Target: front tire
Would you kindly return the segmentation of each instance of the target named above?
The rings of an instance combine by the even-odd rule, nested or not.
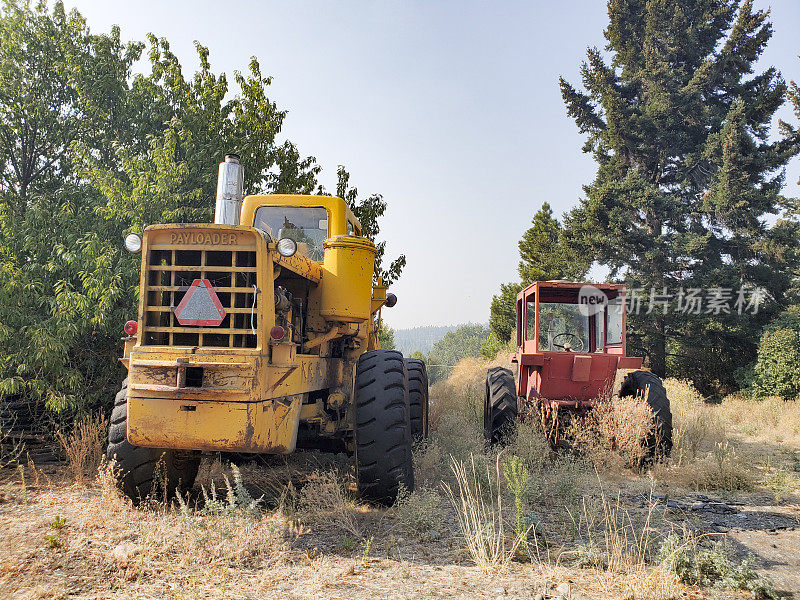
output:
[[[383,504],[391,504],[396,500],[401,484],[408,492],[413,491],[414,486],[408,376],[402,354],[392,350],[375,350],[364,353],[359,359],[356,370],[354,420],[356,476],[359,494],[366,499]]]
[[[654,425],[646,440],[647,452],[647,458],[651,460],[661,457],[667,457],[671,454],[673,429],[670,403],[661,379],[653,373],[648,371],[634,371],[625,376],[619,392],[620,397],[632,396],[637,395],[645,399],[654,416]]]
[[[513,374],[510,370],[500,367],[495,367],[487,370],[484,404],[484,436],[487,443],[496,444],[505,442],[512,431],[517,420],[518,410],[518,403],[516,385]]]
[[[163,492],[165,496],[186,491],[192,487],[197,474],[201,457],[200,452],[150,448],[135,446],[127,442],[127,402],[128,382],[126,378],[116,396],[109,427],[108,444],[106,455],[109,461],[115,460],[118,468],[118,485],[122,492],[136,504],[157,491]]]
[[[429,388],[427,372],[424,361],[417,359],[404,359],[408,375],[411,433],[415,442],[427,438],[428,434],[429,394]]]

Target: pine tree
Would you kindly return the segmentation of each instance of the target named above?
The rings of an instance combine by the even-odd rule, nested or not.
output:
[[[554,217],[549,203],[544,202],[532,221],[532,227],[525,232],[519,242],[520,261],[518,271],[523,285],[526,286],[535,281],[558,279],[577,280],[583,278],[590,264],[583,260],[563,238],[563,227]]]
[[[518,244],[520,255],[518,270],[521,282],[501,284],[500,293],[492,297],[489,321],[491,336],[483,351],[484,355],[492,357],[511,337],[516,327],[515,312],[516,296],[522,289],[535,281],[559,279],[582,280],[591,264],[573,249],[565,238],[562,225],[554,218],[550,204],[545,201],[533,217],[532,225],[523,235]]]
[[[644,352],[650,367],[661,376],[667,371],[693,378],[706,389],[735,385],[735,368],[755,358],[756,331],[785,304],[796,236],[796,224],[782,219],[770,227],[765,217],[779,214],[787,205],[779,194],[784,182],[783,167],[799,150],[795,139],[769,140],[771,118],[784,101],[786,85],[775,67],[753,75],[754,67],[772,34],[768,11],[754,11],[751,0],[609,0],[605,52],[591,47],[581,70],[584,92],[561,79],[560,84],[567,111],[587,138],[583,151],[592,153],[598,165],[595,180],[584,188],[585,198],[566,218],[565,225],[573,244],[636,287],[678,295],[680,288],[722,289],[734,295],[743,287],[768,289],[769,299],[757,314],[687,314],[676,311],[676,302],[647,314],[632,315],[629,321],[631,350]]]

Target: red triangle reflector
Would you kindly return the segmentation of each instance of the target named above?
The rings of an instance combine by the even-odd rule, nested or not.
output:
[[[209,280],[205,279],[195,279],[174,311],[175,317],[181,325],[214,326],[220,325],[225,318],[226,313],[220,301]]]

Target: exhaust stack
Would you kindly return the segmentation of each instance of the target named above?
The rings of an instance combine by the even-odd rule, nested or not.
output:
[[[239,225],[241,208],[243,199],[243,168],[239,162],[239,156],[235,154],[226,154],[225,159],[219,166],[215,216],[214,224]]]

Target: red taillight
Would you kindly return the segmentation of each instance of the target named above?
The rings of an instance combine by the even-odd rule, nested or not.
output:
[[[270,337],[275,340],[278,341],[282,340],[285,336],[285,331],[283,327],[279,326],[274,326],[270,331]]]
[[[138,329],[137,321],[130,320],[125,323],[124,328],[124,333],[128,335],[128,336],[132,336],[136,334]]]

